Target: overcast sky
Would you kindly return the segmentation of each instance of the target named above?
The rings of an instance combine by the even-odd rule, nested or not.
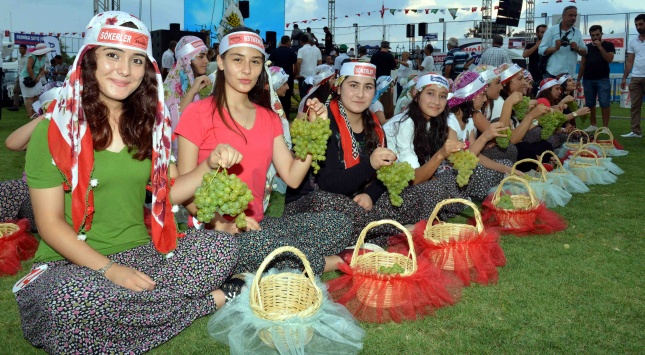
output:
[[[0,0],[0,30],[7,30],[31,32],[82,32],[93,15],[93,0]],[[347,0],[338,0],[336,4],[336,43],[354,43],[354,29],[350,28],[354,22],[360,25],[360,40],[380,40],[382,36],[382,20],[378,12],[358,17],[354,14],[380,9],[383,1]],[[442,24],[435,23],[441,16],[446,19],[447,37],[454,36],[462,38],[468,27],[473,27],[473,21],[481,19],[481,12],[469,13],[460,10],[455,21],[447,14],[425,15],[425,13],[415,15],[399,13],[392,15],[386,11],[384,21],[387,26],[386,38],[395,43],[407,43],[405,36],[405,23],[430,22],[428,32],[438,32],[440,38],[443,31]],[[152,29],[167,29],[169,23],[179,23],[183,26],[184,17],[182,0],[142,0],[141,19]],[[577,0],[578,14],[610,14],[643,11],[642,1],[633,0]],[[286,0],[285,23],[327,17],[327,0]],[[447,1],[425,0],[384,0],[385,8],[408,8],[412,9],[445,8]],[[603,25],[605,32],[625,32],[625,15],[608,15],[606,16],[589,16],[588,25],[599,23]],[[537,0],[536,5],[536,16],[546,11],[549,15],[559,14],[565,6],[573,4],[566,0],[559,4],[552,0]],[[136,0],[121,0],[121,10],[138,16],[140,2]],[[481,8],[481,1],[468,0],[451,1],[449,7],[463,8],[476,6]],[[301,27],[313,27],[315,33],[322,33],[321,28],[328,23],[324,20],[306,24],[300,24]],[[631,35],[635,33],[632,16],[630,20]],[[515,32],[523,30],[523,20]],[[282,34],[281,29],[268,29],[277,31],[278,35]],[[211,7],[204,12],[212,12]]]

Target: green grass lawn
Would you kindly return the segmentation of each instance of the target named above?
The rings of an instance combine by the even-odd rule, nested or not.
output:
[[[444,354],[481,353],[529,354],[541,353],[645,354],[645,229],[642,215],[645,210],[644,170],[645,153],[643,139],[619,139],[630,155],[613,159],[626,173],[618,178],[618,183],[607,186],[591,186],[591,193],[575,195],[567,207],[555,209],[569,221],[569,229],[553,235],[521,238],[504,236],[501,243],[508,261],[506,267],[499,269],[499,281],[497,285],[485,287],[475,285],[464,290],[461,300],[452,307],[439,310],[435,316],[418,321],[399,324],[362,324],[367,333],[364,343],[365,354]],[[31,354],[43,352],[32,347],[22,336],[20,320],[11,287],[26,271],[31,262],[24,262],[25,269],[16,276],[0,278],[0,338],[3,344],[0,353],[13,354]],[[207,316],[199,320],[172,340],[151,352],[165,354],[228,353],[228,348],[212,341],[206,333]],[[20,178],[22,172],[24,152],[8,152],[4,145],[0,149],[0,180]],[[24,110],[16,114],[3,109],[3,117],[0,121],[0,138],[2,142],[12,130],[25,123]],[[610,128],[618,136],[629,131],[629,120],[617,118],[611,121]],[[279,214],[284,200],[277,198],[272,201],[271,214]],[[612,116],[628,117],[628,110],[614,107]]]

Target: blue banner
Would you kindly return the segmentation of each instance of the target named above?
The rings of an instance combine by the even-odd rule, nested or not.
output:
[[[18,33],[14,33],[14,43],[17,45],[23,44],[26,45],[30,45],[34,46],[38,44],[39,43],[43,43],[43,39],[44,35],[34,34]]]

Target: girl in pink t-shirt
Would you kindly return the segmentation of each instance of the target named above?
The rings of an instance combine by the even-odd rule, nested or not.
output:
[[[341,259],[336,255],[351,243],[351,220],[336,212],[306,213],[286,218],[272,218],[264,216],[262,202],[267,172],[271,163],[288,186],[298,187],[310,169],[311,155],[304,160],[295,159],[285,143],[280,119],[271,109],[270,93],[265,88],[269,80],[265,68],[265,54],[261,38],[250,29],[239,27],[230,32],[221,42],[213,94],[209,98],[190,104],[184,111],[175,132],[178,137],[178,166],[180,174],[190,173],[219,144],[227,144],[242,155],[241,163],[228,167],[228,173],[234,173],[247,184],[255,197],[246,211],[248,227],[240,231],[233,222],[217,215],[209,224],[211,228],[237,235],[241,253],[236,272],[255,271],[267,255],[279,246],[291,245],[303,250],[316,274],[336,268]],[[311,110],[311,117],[319,116],[327,118],[327,111],[324,105],[317,100],[309,100],[307,104]],[[277,262],[278,266],[301,267],[297,258],[286,258]],[[197,212],[193,203],[186,207],[192,213]]]

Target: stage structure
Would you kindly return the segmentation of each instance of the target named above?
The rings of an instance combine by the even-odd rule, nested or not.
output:
[[[120,0],[94,0],[94,15],[95,15],[102,12],[109,11],[120,11]]]
[[[534,36],[535,28],[535,4],[534,0],[526,0],[526,6],[525,19],[526,17],[525,26],[525,32],[526,36],[525,39],[525,43],[529,43],[533,40]]]
[[[489,48],[492,44],[492,0],[482,0],[482,30],[481,34],[482,42],[482,48],[484,49]]]
[[[331,33],[335,35],[335,0],[328,0],[328,27]]]

